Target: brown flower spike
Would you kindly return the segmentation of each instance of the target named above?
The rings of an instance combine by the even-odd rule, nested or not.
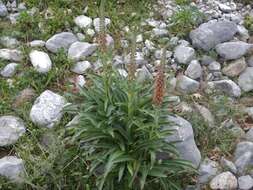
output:
[[[166,49],[164,49],[163,52],[161,63],[158,67],[158,72],[156,76],[155,83],[154,93],[153,98],[153,104],[160,107],[163,102],[164,95],[165,91],[165,81],[164,66],[166,58],[165,52],[166,54]]]

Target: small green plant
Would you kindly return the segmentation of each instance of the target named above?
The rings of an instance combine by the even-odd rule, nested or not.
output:
[[[181,9],[173,14],[170,20],[171,24],[170,28],[169,29],[172,34],[182,37],[184,37],[193,29],[203,22],[204,18],[204,14],[199,11],[196,7],[190,6],[182,6]]]
[[[176,4],[181,6],[184,5],[189,5],[191,1],[192,0],[175,0]]]
[[[253,33],[253,17],[249,15],[247,15],[244,20],[244,24],[245,28],[249,30],[250,35],[252,35]]]

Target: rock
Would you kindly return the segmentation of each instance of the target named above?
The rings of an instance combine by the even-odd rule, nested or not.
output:
[[[207,89],[217,90],[222,92],[228,95],[228,96],[235,97],[240,97],[241,95],[241,90],[239,86],[234,82],[231,80],[218,80],[220,81],[216,81],[208,82],[207,85]]]
[[[65,98],[51,91],[47,90],[46,90],[36,99],[30,113],[30,117],[33,123],[43,127],[51,128],[60,121],[61,118],[63,113],[62,112],[63,109],[66,104],[66,102]]]
[[[29,43],[31,44],[28,44],[32,47],[44,47],[46,43],[45,41],[41,40],[35,40]]]
[[[213,62],[215,62],[215,59],[209,56],[205,55],[201,58],[201,64],[205,66],[207,66]]]
[[[189,94],[196,92],[199,88],[200,87],[200,83],[199,82],[192,79],[186,76],[182,75],[177,78],[176,88],[179,92]]]
[[[205,107],[196,103],[195,106],[195,107],[200,114],[203,118],[205,122],[207,122],[210,127],[214,127],[215,121],[214,117],[210,111]]]
[[[234,7],[231,7],[225,4],[219,3],[218,4],[219,8],[222,12],[227,13],[229,13],[236,10],[236,5],[235,3]]]
[[[246,41],[250,38],[248,30],[243,26],[239,25],[237,26],[238,30],[239,38],[241,41],[248,42]]]
[[[31,63],[37,72],[42,73],[46,73],[50,71],[52,67],[52,63],[50,58],[47,53],[46,53],[42,51],[32,50],[29,55]]]
[[[234,162],[237,168],[238,172],[238,174],[243,175],[247,173],[252,166],[253,164],[253,143],[248,141],[244,141],[237,144],[236,149],[234,154],[234,158],[235,162]]]
[[[248,69],[247,67],[243,73],[242,72],[238,79],[238,83],[240,87],[241,87],[243,91],[248,92],[252,90],[253,90],[253,67],[248,67]]]
[[[230,172],[224,172],[220,174],[211,180],[210,184],[210,188],[214,190],[236,190],[238,185],[237,182],[237,178]]]
[[[200,164],[199,171],[199,173],[197,181],[198,184],[204,184],[208,183],[211,179],[217,175],[220,169],[220,167],[218,163],[207,158]]]
[[[26,130],[25,126],[23,122],[20,118],[13,116],[1,116],[0,119],[0,146],[6,146],[14,144],[25,132]]]
[[[209,71],[219,71],[221,68],[221,66],[219,62],[214,61],[212,62],[208,65],[208,67]]]
[[[79,15],[81,16],[77,16],[74,20],[75,24],[79,27],[83,29],[83,28],[87,29],[85,28],[90,28],[92,24],[92,20],[91,18],[84,15]]]
[[[253,128],[249,128],[251,129],[246,133],[245,138],[247,141],[253,142]],[[249,108],[251,109],[251,113],[252,113],[253,113],[252,110],[253,112],[253,107]],[[253,115],[251,114],[251,119]]]
[[[80,62],[77,62],[71,69],[72,72],[79,74],[84,74],[87,70],[91,68],[91,65],[89,61],[84,61]]]
[[[233,162],[232,162],[228,160],[223,157],[222,157],[220,162],[222,167],[223,167],[223,170],[226,171],[228,170],[229,171],[235,174],[237,173],[237,169]]]
[[[4,17],[7,16],[8,12],[7,8],[6,7],[2,1],[0,1],[0,17]]]
[[[251,55],[247,60],[247,64],[249,67],[253,67],[253,55]]]
[[[76,42],[74,43],[70,46],[70,47],[68,51],[68,58],[74,60],[78,61],[87,57],[88,56],[89,56],[95,52],[97,48],[97,44],[92,44],[85,42]]]
[[[153,76],[152,75],[146,67],[147,66],[142,66],[141,68],[136,70],[136,80],[141,83],[147,80],[149,80],[153,79]]]
[[[199,166],[201,159],[201,155],[199,150],[196,145],[194,138],[194,136],[192,126],[189,122],[182,118],[178,116],[168,116],[168,121],[172,122],[172,126],[166,126],[165,125],[165,130],[168,127],[175,130],[174,134],[169,136],[165,139],[167,143],[168,142],[174,142],[179,141],[175,145],[182,159],[184,159],[190,161],[196,168]]]
[[[0,59],[2,59],[16,62],[20,62],[23,58],[21,51],[14,49],[0,49]]]
[[[193,48],[180,45],[175,48],[174,56],[177,62],[183,64],[187,64],[195,58],[195,50]]]
[[[100,18],[96,18],[93,20],[93,24],[96,32],[99,32],[100,30]],[[105,18],[105,28],[106,28],[111,24],[111,20],[109,18]]]
[[[0,75],[3,77],[4,77],[8,78],[13,76],[14,75],[15,75],[17,67],[18,67],[18,64],[16,63],[11,63],[7,65],[0,71]]]
[[[191,30],[190,36],[192,43],[194,47],[202,49],[206,51],[208,51],[213,48],[218,44],[231,40],[236,33],[237,31],[237,26],[233,22],[227,21],[217,21],[219,22],[214,21],[210,21],[201,25],[196,29],[192,31]]]
[[[23,160],[18,158],[14,156],[6,156],[0,159],[0,175],[10,179],[11,180],[15,182],[22,182],[22,178],[21,178],[24,171],[24,165]]]
[[[162,50],[156,50],[154,53],[155,58],[158,60],[160,60],[162,56]],[[171,58],[173,53],[170,51],[166,51],[166,59],[167,59]]]
[[[232,119],[227,119],[229,120],[225,120],[221,125],[221,127],[225,129],[225,130],[229,130],[231,133],[232,134],[236,137],[240,138],[245,136],[245,132],[244,131],[239,124]]]
[[[7,48],[15,48],[20,44],[18,40],[17,42],[17,39],[7,36],[4,36],[0,38],[0,44]]]
[[[225,74],[227,76],[231,77],[235,77],[239,75],[246,69],[247,65],[244,57],[243,57],[239,59],[231,62],[227,66],[222,69],[223,74]]]
[[[197,79],[201,77],[202,75],[202,68],[200,64],[197,60],[193,60],[188,66],[185,72],[185,75],[193,79]]]
[[[141,52],[136,52],[135,57],[135,61],[137,66],[139,67],[147,64],[148,63],[147,60],[145,60],[144,54]],[[130,62],[130,57],[131,57],[129,53],[125,58],[125,60],[124,60],[126,64],[129,64]]]
[[[160,37],[165,37],[169,35],[169,33],[167,29],[163,29],[155,28],[152,30],[152,34],[153,36],[158,38],[158,37],[162,38]]]
[[[34,90],[31,88],[27,88],[23,90],[22,90],[15,99],[14,104],[13,102],[13,107],[16,108],[27,102],[31,101],[35,96],[36,95],[35,90]]]
[[[117,69],[118,73],[124,78],[126,78],[128,75],[127,71],[124,69]]]
[[[233,60],[241,58],[243,56],[249,52],[249,51],[253,46],[252,44],[250,44],[240,41],[236,41],[238,42],[227,42],[220,44],[218,44],[215,48],[217,53],[223,58],[227,60]]]
[[[250,190],[253,186],[253,178],[249,175],[245,176],[242,176],[238,178],[238,182],[239,188],[241,190]]]
[[[72,33],[68,32],[61,32],[63,33],[56,34],[49,39],[46,43],[46,48],[50,51],[54,53],[56,53],[61,49],[65,49],[63,50],[67,51],[71,44],[72,44],[77,41],[77,40],[76,36]]]

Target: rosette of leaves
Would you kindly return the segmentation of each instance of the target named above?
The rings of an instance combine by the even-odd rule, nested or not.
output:
[[[73,136],[72,140],[79,145],[82,152],[83,158],[87,161],[90,179],[94,179],[99,190],[106,189],[110,190],[119,189],[152,189],[157,188],[166,190],[173,189],[180,189],[175,178],[192,169],[191,164],[183,160],[179,159],[177,151],[173,143],[168,143],[163,140],[173,132],[168,128],[164,129],[161,127],[169,124],[167,120],[168,112],[168,102],[165,97],[159,106],[153,104],[152,98],[153,86],[151,83],[143,84],[139,84],[135,81],[128,80],[112,69],[110,75],[106,74],[99,75],[93,74],[89,74],[89,86],[81,89],[78,95],[78,103],[69,107],[70,113],[77,113],[80,117],[80,122],[76,125],[70,128],[69,131]],[[159,160],[157,156],[159,152],[169,155],[169,159],[165,160]]]

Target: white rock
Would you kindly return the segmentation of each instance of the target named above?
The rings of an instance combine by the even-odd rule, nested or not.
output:
[[[66,102],[65,98],[51,91],[47,90],[46,90],[37,98],[33,105],[30,113],[30,117],[33,123],[37,124],[39,126],[50,128],[51,128],[56,124],[59,122],[62,117],[63,112],[62,114],[63,109],[66,104]]]
[[[87,70],[91,68],[91,65],[89,61],[80,61],[82,62],[77,62],[71,69],[71,71],[76,73],[79,74],[84,74],[86,71]]]
[[[239,189],[242,190],[250,190],[253,186],[253,178],[249,175],[245,176],[242,176],[238,178]]]
[[[91,18],[84,15],[81,15],[77,17],[74,19],[75,24],[81,28],[87,28],[91,27],[92,23],[92,19]]]
[[[78,61],[87,57],[88,56],[92,55],[96,50],[97,48],[97,44],[92,44],[85,42],[76,42],[74,43],[70,46],[70,47],[68,51],[68,58],[74,60]]]
[[[13,116],[3,116],[1,117],[0,118],[0,146],[5,146],[14,144],[21,136],[25,133],[26,129],[23,122],[20,118]]]
[[[21,51],[14,49],[0,49],[0,58],[2,59],[16,62],[20,62],[21,61],[23,57]]]
[[[220,174],[211,180],[210,185],[211,189],[216,190],[236,190],[238,185],[237,182],[237,180],[235,176],[230,172],[224,172]]]
[[[23,160],[18,158],[14,156],[7,156],[0,159],[0,175],[8,178],[13,181],[18,182],[22,182],[21,174],[22,175],[24,171],[24,165]]]
[[[7,65],[0,71],[0,75],[7,78],[10,77],[11,77],[16,73],[16,69],[18,66],[18,64],[16,63],[11,63]]]
[[[31,42],[30,41],[30,46],[33,47],[44,47],[46,42],[42,40],[35,40]]]
[[[30,59],[30,60],[33,66],[37,72],[42,73],[46,73],[50,71],[52,67],[52,63],[50,57],[45,52],[34,50],[33,49],[29,55]]]
[[[100,28],[100,18],[96,18],[93,20],[93,24],[96,32],[99,32]],[[111,24],[111,20],[109,18],[105,18],[105,28],[109,26]]]

